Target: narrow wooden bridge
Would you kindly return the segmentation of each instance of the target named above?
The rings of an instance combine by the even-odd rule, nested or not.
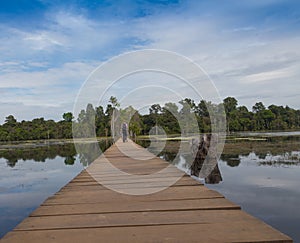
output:
[[[229,201],[217,192],[210,190],[200,183],[181,172],[175,167],[151,154],[131,141],[124,143],[119,141],[112,146],[87,169],[82,172],[53,196],[49,198],[27,218],[0,240],[1,243],[8,242],[86,242],[225,242],[293,242],[290,238],[259,220],[242,211],[239,206]],[[116,168],[123,170],[121,174]],[[125,173],[134,175],[130,176]]]

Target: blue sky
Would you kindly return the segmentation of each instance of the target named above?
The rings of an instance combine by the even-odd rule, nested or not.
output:
[[[175,1],[94,1],[76,0],[71,1],[41,0],[2,0],[0,6],[0,120],[11,113],[20,120],[43,116],[48,119],[60,119],[63,112],[72,111],[74,102],[81,86],[90,73],[99,65],[113,57],[128,51],[152,48],[173,51],[192,59],[208,73],[214,82],[222,98],[229,96],[235,96],[241,104],[250,107],[257,101],[261,101],[268,105],[272,104],[285,105],[300,109],[300,2],[296,0],[260,0],[244,1],[239,0]]]

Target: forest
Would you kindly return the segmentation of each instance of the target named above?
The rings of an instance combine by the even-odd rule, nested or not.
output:
[[[300,128],[300,110],[296,110],[287,106],[271,105],[267,107],[261,102],[256,102],[250,111],[246,106],[239,106],[236,98],[232,97],[228,97],[224,99],[222,104],[214,104],[209,101],[202,100],[198,103],[191,99],[186,98],[178,102],[178,104],[169,102],[163,105],[157,104],[151,105],[148,114],[141,114],[131,106],[121,109],[116,97],[111,97],[106,107],[99,106],[95,107],[91,104],[87,104],[86,108],[81,110],[76,119],[70,111],[63,114],[61,121],[47,120],[43,118],[36,118],[31,121],[17,121],[13,115],[7,116],[0,128],[0,141],[4,142],[11,141],[37,140],[50,139],[70,139],[74,137],[90,137],[95,135],[99,137],[107,137],[111,136],[111,124],[112,116],[118,116],[121,122],[126,117],[131,117],[129,124],[129,130],[132,136],[145,135],[149,134],[150,129],[157,125],[163,128],[166,134],[188,134],[196,129],[189,127],[190,116],[195,117],[198,125],[197,129],[201,133],[211,131],[211,122],[209,110],[213,109],[216,110],[223,106],[226,114],[226,129],[228,133],[240,131],[274,131],[295,130]],[[187,125],[183,127],[178,124],[178,118],[185,120]]]

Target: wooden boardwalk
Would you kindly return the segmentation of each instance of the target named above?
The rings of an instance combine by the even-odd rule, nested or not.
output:
[[[1,243],[10,242],[86,242],[224,242],[293,242],[290,238],[257,219],[242,211],[239,206],[227,200],[221,194],[207,188],[187,175],[182,175],[180,171],[166,162],[156,157],[132,142],[122,143],[118,140],[117,144],[113,145],[87,169],[82,172],[53,196],[49,198],[27,218],[12,231],[2,238]],[[125,172],[140,176],[132,179],[125,174],[121,175],[109,165],[108,160],[111,164]],[[180,179],[169,188],[168,184],[176,177]],[[154,189],[159,192],[148,194],[146,193]],[[106,185],[99,184],[99,180]],[[146,174],[152,174],[149,178]],[[140,195],[127,195],[132,194],[142,194]]]

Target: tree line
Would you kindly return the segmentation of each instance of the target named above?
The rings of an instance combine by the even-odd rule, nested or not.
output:
[[[121,109],[119,104],[117,98],[112,96],[109,101],[106,107],[101,106],[95,107],[91,104],[87,104],[86,108],[81,110],[76,120],[71,112],[63,113],[61,121],[47,120],[43,118],[37,118],[30,121],[17,121],[13,115],[10,115],[5,118],[4,124],[0,126],[0,141],[40,140],[41,139],[66,139],[76,137],[88,137],[95,136],[104,137],[114,136],[117,134],[112,134],[112,130],[117,133],[120,129],[120,123],[127,122],[131,136],[146,135],[156,126],[162,127],[167,134],[187,134],[197,131],[202,132],[210,132],[212,126],[210,114],[210,110],[224,110],[226,116],[227,132],[248,131],[263,131],[294,130],[300,128],[300,110],[296,110],[287,106],[283,106],[271,105],[267,107],[261,102],[256,102],[250,111],[246,106],[238,106],[238,101],[233,97],[228,97],[224,99],[222,104],[214,104],[209,101],[202,100],[198,103],[191,99],[186,98],[178,102],[178,104],[170,102],[163,105],[157,104],[150,105],[149,114],[141,114],[131,106]],[[196,124],[191,122],[192,119],[196,120]]]
[[[157,124],[163,127],[167,133],[178,133],[185,128],[180,127],[175,117],[180,116],[189,122],[191,115],[195,116],[198,124],[199,132],[211,132],[211,122],[210,111],[224,110],[226,117],[226,129],[228,133],[242,131],[274,131],[295,130],[300,128],[300,110],[296,110],[287,106],[278,106],[273,104],[267,107],[262,102],[258,102],[253,105],[252,110],[248,110],[247,106],[238,106],[238,101],[233,97],[228,97],[224,99],[222,104],[215,104],[202,100],[198,103],[192,100],[187,98],[179,102],[182,108],[179,110],[177,105],[174,103],[167,103],[162,108],[159,104],[151,105],[149,114],[141,116],[143,127],[140,132],[145,135],[153,125]],[[222,119],[222,117],[217,117],[217,119]],[[187,121],[186,124],[190,124]]]

